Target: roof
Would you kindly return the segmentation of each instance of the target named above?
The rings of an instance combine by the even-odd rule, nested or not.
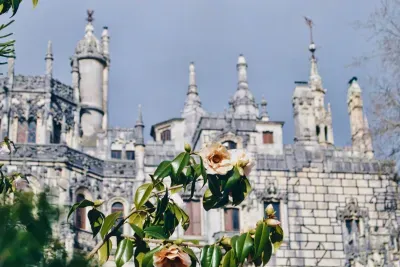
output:
[[[182,121],[185,119],[181,118],[171,118],[173,119],[166,120],[155,124],[151,126],[150,134],[154,139],[155,137],[155,128],[156,128],[161,125],[176,121]]]

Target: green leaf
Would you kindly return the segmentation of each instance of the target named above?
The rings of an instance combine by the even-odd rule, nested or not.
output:
[[[133,244],[131,240],[127,239],[123,239],[118,245],[115,256],[115,262],[117,267],[121,267],[122,266],[132,258],[133,254]]]
[[[97,235],[101,228],[105,217],[105,215],[96,209],[92,209],[88,212],[88,216],[92,231],[93,237],[94,237]]]
[[[167,188],[166,192],[161,200],[158,199],[157,203],[157,207],[156,211],[155,220],[154,218],[155,223],[159,221],[163,216],[163,214],[167,208],[168,207],[169,199],[168,189]]]
[[[71,208],[68,214],[67,219],[68,220],[71,214],[78,208],[84,208],[90,206],[94,206],[94,202],[93,202],[85,199],[78,203],[75,203]]]
[[[218,197],[222,196],[222,194],[220,190],[220,183],[218,177],[215,175],[209,175],[208,178],[208,185],[210,190],[214,196]]]
[[[134,224],[131,224],[131,227],[136,234],[141,238],[145,238],[144,237],[145,234],[143,230]]]
[[[169,203],[169,210],[175,215],[176,219],[180,222],[182,226],[185,231],[189,228],[190,223],[190,219],[186,212],[175,204]]]
[[[33,5],[34,9],[37,5],[38,3],[38,0],[32,0]]]
[[[12,8],[13,12],[11,17],[12,17],[16,14],[20,4],[22,0],[11,0]]]
[[[222,253],[220,247],[216,245],[213,245],[213,251],[209,266],[214,267],[219,267],[220,261],[221,261]],[[209,251],[211,250],[210,248]]]
[[[143,204],[147,202],[147,201],[150,197],[151,193],[153,189],[153,184],[151,183],[147,183],[142,185],[136,190],[134,201],[136,209],[139,209]]]
[[[236,262],[235,253],[234,255],[234,250],[231,249],[225,254],[222,260],[222,267],[236,267],[238,266]]]
[[[281,245],[283,241],[284,235],[283,230],[280,225],[279,225],[275,227],[271,227],[271,236],[270,238],[274,248],[274,254],[278,250]]]
[[[169,236],[172,235],[179,223],[179,221],[176,217],[176,215],[170,210],[172,209],[167,209],[164,214],[164,225],[163,227],[165,234]]]
[[[201,267],[218,267],[221,260],[222,254],[220,247],[216,245],[207,245],[202,249],[200,263],[201,263]]]
[[[268,241],[267,239],[267,243],[266,241],[263,252],[262,259],[263,265],[267,264],[269,261],[272,255],[273,247],[272,249],[272,244],[269,239]]]
[[[189,200],[193,200],[192,199],[196,190],[196,178],[194,178],[192,182],[191,189],[191,191],[190,195]]]
[[[157,247],[152,250],[151,250],[144,255],[142,262],[142,267],[153,267],[153,255],[157,252],[161,250],[165,246],[161,246]]]
[[[203,197],[203,206],[206,211],[207,211],[213,208],[218,201],[218,197],[214,196],[211,191],[210,189],[207,189],[204,194]]]
[[[136,240],[136,248],[134,252],[134,257],[135,267],[142,267],[142,262],[144,257],[146,253],[150,251],[149,247],[147,243],[141,240]]]
[[[144,229],[144,233],[148,235],[157,239],[167,239],[168,237],[165,233],[165,232],[162,226],[150,226]]]
[[[207,176],[206,169],[205,169],[202,157],[200,155],[199,159],[200,157],[200,169],[201,175],[203,178],[203,188],[204,186],[207,182]]]
[[[112,247],[112,243],[111,240],[107,240],[100,248],[97,253],[98,253],[99,259],[100,266],[101,265],[103,265],[108,259],[110,255]]]
[[[164,178],[170,175],[171,171],[172,171],[171,162],[172,161],[162,161],[154,173],[154,179]]]
[[[264,221],[257,226],[255,235],[254,240],[254,245],[255,253],[254,258],[257,258],[261,256],[264,249],[266,243],[271,243],[270,238],[270,229],[266,223]]]
[[[190,154],[186,152],[182,152],[171,162],[172,172],[175,176],[176,176],[181,173],[184,167],[188,165],[190,158]]]
[[[116,221],[119,217],[121,213],[120,211],[113,213],[107,216],[104,220],[104,222],[101,228],[100,232],[102,239],[106,235],[113,226],[114,225]]]
[[[146,216],[146,212],[144,211],[138,211],[134,213],[128,218],[128,223],[131,225],[135,225],[140,228],[143,228],[143,224],[145,220]]]
[[[251,251],[251,250],[253,247],[253,240],[250,235],[250,233],[245,233],[241,235],[240,235],[238,239],[236,240],[235,241],[235,246],[232,247],[232,249],[234,249],[238,263],[242,264]]]
[[[195,263],[199,261],[198,260],[195,254],[192,249],[191,249],[188,247],[183,247],[182,250],[187,253],[190,257],[192,261],[192,266],[194,261],[194,264],[197,264]]]

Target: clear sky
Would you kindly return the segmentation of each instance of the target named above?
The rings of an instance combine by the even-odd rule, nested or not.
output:
[[[11,30],[15,32],[17,58],[16,69],[17,74],[35,75],[44,74],[45,66],[44,58],[48,39],[52,40],[55,60],[54,77],[70,85],[71,78],[69,58],[73,53],[77,43],[84,35],[86,8],[95,9],[94,18],[95,33],[99,38],[104,25],[109,26],[111,63],[109,95],[109,121],[111,126],[133,127],[136,120],[138,104],[142,104],[148,140],[151,125],[170,118],[180,116],[187,90],[189,61],[194,61],[196,66],[198,89],[204,108],[211,112],[221,112],[228,104],[229,97],[235,93],[237,82],[236,65],[238,54],[243,53],[247,59],[249,86],[257,101],[264,95],[268,102],[267,107],[271,120],[284,121],[284,143],[291,143],[293,139],[293,125],[291,99],[295,81],[309,79],[309,32],[302,16],[309,16],[314,22],[314,40],[318,48],[316,54],[319,61],[319,71],[327,90],[326,101],[332,104],[334,136],[337,146],[350,144],[349,123],[346,101],[347,83],[352,76],[357,76],[364,91],[364,98],[368,103],[368,94],[371,90],[368,78],[370,66],[348,67],[355,57],[371,50],[372,44],[366,42],[367,34],[353,28],[353,23],[358,20],[366,20],[379,0],[333,0],[329,1],[311,0],[294,1],[244,0],[116,0],[112,1],[98,0],[40,0],[37,8],[32,10],[31,1],[24,1],[16,17],[16,21]],[[6,21],[3,15],[2,22]]]

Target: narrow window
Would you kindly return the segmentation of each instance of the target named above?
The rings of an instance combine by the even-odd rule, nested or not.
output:
[[[348,234],[350,234],[355,230],[358,232],[359,230],[359,220],[347,219],[345,221],[347,232],[348,230]],[[355,222],[356,228],[356,229],[353,229],[353,222]]]
[[[114,202],[111,208],[111,213],[120,212],[118,219],[115,222],[114,226],[118,224],[122,219],[123,221],[124,213],[124,207],[122,203],[120,202]],[[122,227],[117,231],[120,233],[122,233]]]
[[[126,159],[129,160],[135,160],[135,151],[126,151]]]
[[[53,133],[51,143],[58,144],[61,142],[61,127],[62,129],[61,123],[57,122],[58,121],[53,120]]]
[[[75,226],[80,229],[85,229],[86,219],[86,208],[78,208],[76,212],[75,222]],[[78,194],[76,198],[76,202],[80,202],[85,199],[84,195],[82,194]]]
[[[111,153],[111,158],[114,159],[121,159],[122,153],[122,151],[120,150],[112,150]]]
[[[201,225],[201,205],[200,201],[192,200],[191,201],[185,202],[185,208],[187,213],[190,218],[190,224],[189,228],[185,231],[185,235],[201,236],[202,232]]]
[[[240,229],[239,214],[239,210],[235,208],[226,208],[224,211],[225,227],[225,231],[239,231]]]
[[[36,143],[36,120],[32,119],[30,119],[28,123],[28,143]]]
[[[318,126],[316,126],[316,134],[318,138],[320,134],[320,127]]]
[[[326,125],[324,129],[325,135],[325,141],[328,141],[328,128]]]
[[[275,215],[278,221],[279,219],[279,222],[281,218],[280,217],[280,203],[278,202],[265,201],[264,204],[264,218],[268,217],[267,216],[265,211],[267,207],[267,206],[271,204],[273,207],[275,211]]]
[[[231,141],[226,141],[222,144],[228,149],[235,149],[237,148],[237,144],[235,142]]]
[[[265,131],[264,133],[263,131],[263,143],[266,144],[272,144],[274,143],[273,132],[269,131]]]
[[[26,120],[22,118],[18,120],[17,138],[17,143],[26,143],[27,139],[28,125]]]
[[[168,141],[172,140],[171,139],[171,132],[168,128],[168,130],[164,130],[161,134],[161,139],[163,142]]]

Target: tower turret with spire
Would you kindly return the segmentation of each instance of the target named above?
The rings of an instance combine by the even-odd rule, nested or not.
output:
[[[107,102],[108,80],[109,55],[108,52],[108,30],[104,29],[102,36],[102,42],[99,41],[94,34],[93,17],[93,10],[88,10],[87,24],[85,30],[85,36],[79,41],[75,50],[75,54],[72,58],[72,61],[76,60],[78,62],[72,62],[71,66],[78,65],[79,77],[79,87],[81,114],[82,142],[83,146],[91,146],[96,144],[96,134],[105,131],[107,126]]]
[[[195,66],[194,62],[190,62],[189,67],[189,82],[187,94],[184,106],[181,117],[185,119],[185,142],[190,143],[193,134],[196,128],[198,122],[202,116],[206,113],[202,107],[202,104],[198,92],[196,80],[196,75]]]
[[[313,27],[313,23],[310,18],[305,18],[306,22],[309,27],[310,31],[310,41],[309,50],[311,54],[310,65],[310,70],[309,85],[312,91],[313,96],[314,100],[314,110],[316,126],[315,131],[316,131],[317,139],[320,144],[334,144],[333,137],[332,118],[330,110],[326,110],[325,105],[325,100],[326,88],[324,90],[321,76],[319,75],[317,61],[315,54],[317,48],[314,42],[312,29]]]
[[[136,178],[139,180],[143,180],[145,179],[144,168],[145,146],[144,139],[144,127],[142,111],[141,105],[139,105],[138,108],[138,117],[135,126],[135,151],[136,171],[137,173]]]
[[[251,118],[255,118],[258,117],[258,108],[255,102],[254,97],[249,89],[247,75],[247,68],[248,66],[245,58],[243,54],[239,54],[237,65],[238,77],[238,87],[233,97],[233,102],[234,114],[237,116],[247,116]]]

